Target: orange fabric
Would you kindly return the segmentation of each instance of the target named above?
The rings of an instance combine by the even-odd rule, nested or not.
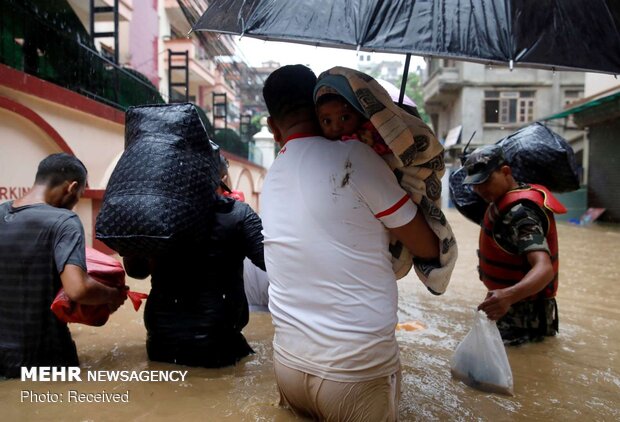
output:
[[[236,200],[241,202],[245,202],[245,197],[244,192],[236,190],[233,190],[230,192],[223,191],[223,196],[228,197],[230,197]]]

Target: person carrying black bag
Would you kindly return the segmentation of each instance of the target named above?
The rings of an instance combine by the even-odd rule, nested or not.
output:
[[[241,331],[249,321],[248,302],[244,291],[243,272],[243,261],[246,256],[257,266],[264,270],[262,225],[259,216],[246,204],[222,195],[229,188],[222,182],[218,191],[218,196],[212,217],[211,229],[206,240],[195,239],[163,256],[146,258],[135,256],[124,256],[125,269],[132,278],[144,278],[151,274],[152,288],[145,309],[144,319],[147,332],[147,352],[150,360],[194,366],[221,367],[232,365],[253,352]],[[223,178],[227,173],[227,164],[221,156],[220,174]]]
[[[489,203],[481,225],[479,252],[479,277],[489,291],[485,299],[477,308],[486,313],[489,319],[495,320],[505,345],[516,345],[530,341],[540,341],[546,336],[555,336],[559,329],[557,305],[555,298],[558,287],[559,261],[558,256],[558,240],[554,214],[567,212],[564,206],[542,185],[521,183],[516,181],[501,145],[487,145],[472,152],[464,163],[466,174],[462,184],[472,186],[473,191]]]

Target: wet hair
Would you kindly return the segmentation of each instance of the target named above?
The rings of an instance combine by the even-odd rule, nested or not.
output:
[[[314,113],[313,91],[317,80],[316,75],[307,67],[299,64],[283,66],[271,73],[265,82],[263,89],[263,96],[269,113],[274,120],[281,121],[286,119],[293,114],[299,112],[303,112]]]
[[[87,171],[85,166],[79,159],[72,155],[65,153],[59,153],[50,155],[41,161],[39,164],[35,179],[35,184],[41,185],[45,185],[49,187],[55,187],[67,181],[71,182],[76,181],[80,187],[85,186],[87,177]]]

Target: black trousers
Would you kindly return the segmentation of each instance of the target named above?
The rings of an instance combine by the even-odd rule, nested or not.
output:
[[[233,365],[243,358],[254,352],[241,333],[232,333],[224,335],[220,334],[203,336],[194,339],[174,340],[159,339],[153,336],[147,337],[147,353],[150,360],[192,366],[198,366],[210,368],[218,368]]]

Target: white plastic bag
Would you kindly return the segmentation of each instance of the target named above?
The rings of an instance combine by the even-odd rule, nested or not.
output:
[[[457,347],[451,361],[451,373],[453,377],[476,389],[489,392],[513,395],[513,379],[505,348],[495,322],[488,319],[483,312],[479,311],[475,314],[473,327]]]

